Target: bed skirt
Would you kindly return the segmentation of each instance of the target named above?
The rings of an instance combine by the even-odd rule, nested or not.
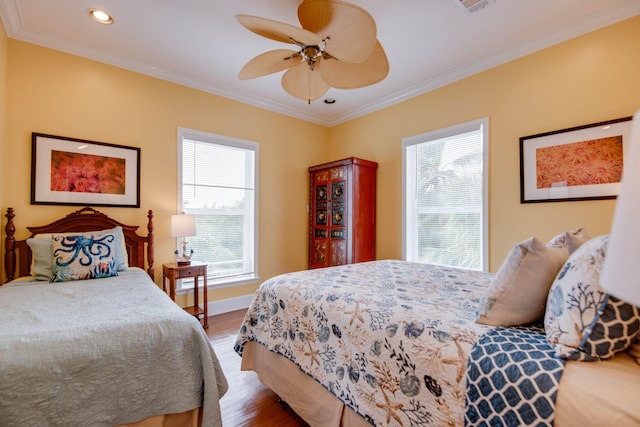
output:
[[[130,423],[118,426],[119,427],[197,427],[201,426],[202,420],[202,413],[201,408],[197,408],[180,413],[172,414],[168,414],[150,417],[135,423]]]
[[[559,427],[582,427],[592,425],[606,425],[610,421],[615,425],[640,426],[640,414],[635,409],[635,403],[640,391],[640,367],[625,351],[606,361],[594,362],[568,361],[561,380],[560,389],[556,403],[556,416],[554,426]],[[242,360],[241,371],[252,370],[256,372],[261,382],[272,390],[310,425],[328,427],[365,427],[370,425],[365,419],[349,408],[316,381],[304,373],[294,364],[284,357],[269,351],[263,346],[253,341],[245,344]]]
[[[368,427],[372,426],[366,420],[344,404],[315,380],[304,373],[294,364],[287,359],[270,351],[265,347],[255,342],[249,342],[245,344],[242,358],[241,371],[252,370],[256,372],[260,380],[264,385],[272,390],[284,401],[303,419],[310,425],[328,427]]]

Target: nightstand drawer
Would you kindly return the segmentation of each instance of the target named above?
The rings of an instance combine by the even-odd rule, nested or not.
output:
[[[177,271],[176,270],[175,277],[176,279],[180,279],[184,278],[193,277],[200,275],[204,275],[202,267],[193,267],[191,268],[184,268]]]

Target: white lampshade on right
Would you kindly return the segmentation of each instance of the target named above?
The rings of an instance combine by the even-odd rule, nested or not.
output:
[[[640,307],[640,110],[638,110],[634,117],[627,151],[624,155],[624,165],[620,193],[618,197],[611,230],[605,261],[600,279],[600,286],[612,295],[624,301],[634,305]]]

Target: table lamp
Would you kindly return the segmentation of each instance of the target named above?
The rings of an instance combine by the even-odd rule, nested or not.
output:
[[[182,251],[181,255],[177,249],[175,252],[178,265],[186,265],[190,264],[191,257],[193,254],[193,248],[188,254],[186,249],[187,243],[186,236],[196,236],[196,229],[195,216],[184,214],[172,215],[171,220],[171,237],[182,237]]]
[[[640,109],[634,115],[629,143],[626,147],[628,152],[624,153],[624,164],[621,185],[615,211],[605,260],[600,280],[601,287],[615,297],[633,305],[640,307],[640,275],[638,255],[640,251]]]

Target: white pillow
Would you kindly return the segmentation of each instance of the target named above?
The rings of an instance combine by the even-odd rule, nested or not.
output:
[[[552,238],[547,244],[547,246],[560,247],[567,247],[569,251],[569,254],[571,254],[579,247],[590,239],[585,227],[581,227],[574,230],[568,231],[563,232]]]
[[[568,248],[564,247],[549,247],[537,238],[532,237],[517,244],[510,252],[491,282],[480,307],[477,323],[498,326],[514,326],[527,324],[542,318],[545,312],[545,305],[549,289],[555,277],[569,255]]]
[[[32,258],[30,274],[35,280],[42,281],[50,281],[53,275],[52,264],[53,245],[51,237],[47,238],[29,238],[26,242],[31,250]]]

